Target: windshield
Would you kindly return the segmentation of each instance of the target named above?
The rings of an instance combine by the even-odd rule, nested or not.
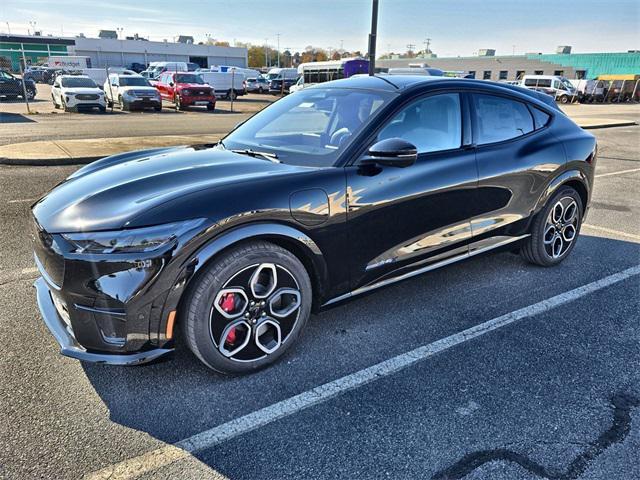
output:
[[[122,76],[124,77],[120,77],[120,86],[133,86],[150,87],[148,80],[143,77],[126,77]]]
[[[180,73],[174,77],[176,83],[199,83],[200,85],[204,85],[204,81],[201,76],[193,73]]]
[[[96,83],[92,79],[83,77],[79,77],[75,78],[62,78],[62,86],[69,88],[80,88],[84,87],[89,88],[97,88]]]
[[[280,100],[254,116],[223,139],[223,146],[227,149],[248,149],[277,154],[281,163],[305,166],[317,166],[326,167],[333,166],[340,155],[356,137],[366,123],[378,113],[384,105],[394,97],[393,93],[347,89],[319,89],[314,88],[301,91]]]
[[[278,78],[280,74],[278,73],[270,73],[266,75],[266,79],[268,80],[272,80]]]

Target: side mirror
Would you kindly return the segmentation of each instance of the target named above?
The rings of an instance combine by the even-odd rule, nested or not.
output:
[[[361,160],[359,164],[375,164],[399,167],[407,167],[415,163],[418,155],[416,146],[409,142],[400,138],[389,138],[376,143],[368,150],[368,155]]]
[[[169,82],[169,84],[168,85],[172,87],[174,86],[174,82]]]

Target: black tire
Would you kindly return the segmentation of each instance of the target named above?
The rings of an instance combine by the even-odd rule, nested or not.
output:
[[[215,109],[215,103],[209,103],[206,108],[207,108],[208,111],[214,111]]]
[[[176,111],[184,110],[184,108],[182,105],[181,101],[180,96],[176,95],[174,99],[174,102]]]
[[[264,92],[263,88],[261,87],[259,87],[258,92],[259,94],[263,94]]]
[[[209,368],[224,374],[240,374],[255,371],[273,363],[295,343],[309,318],[312,300],[312,287],[307,271],[300,261],[288,251],[276,245],[262,241],[256,241],[233,248],[219,257],[201,272],[190,287],[182,307],[182,329],[187,344],[194,354]],[[272,265],[277,269],[277,281],[262,302],[267,304],[262,311],[269,312],[268,317],[260,313],[260,300],[253,296],[251,288],[243,286],[249,276],[253,278],[257,269],[259,277],[262,267]],[[287,281],[298,288],[298,305],[285,319],[277,320],[271,309],[271,300]],[[221,353],[227,343],[219,347],[213,337],[222,333],[218,341],[228,338],[225,333],[235,322],[246,320],[251,329],[244,329],[245,340],[250,339],[249,343],[244,343],[242,339],[237,342],[246,344],[236,356],[247,355],[244,359]],[[245,306],[233,320],[226,319],[219,314],[223,290],[239,286],[245,293]],[[259,350],[255,341],[257,329],[266,320],[278,322],[278,342],[275,350],[267,354]],[[256,305],[249,305],[250,299],[255,300]],[[235,327],[232,342],[236,340]],[[218,306],[213,304],[219,296]]]
[[[563,186],[548,200],[544,208],[538,213],[533,221],[531,229],[531,236],[523,242],[520,253],[525,260],[530,263],[546,267],[554,266],[560,263],[571,253],[578,239],[582,222],[583,212],[583,207],[581,198],[576,190],[568,186]],[[554,237],[555,238],[556,227],[548,223],[550,219],[551,212],[558,203],[562,201],[566,203],[571,201],[575,202],[576,210],[576,221],[574,227],[574,234],[568,244],[563,236],[560,240],[560,245],[567,243],[566,249],[562,251],[562,245],[558,256],[554,256],[554,254],[549,252],[549,248],[555,251],[555,247],[545,243],[545,235],[547,235],[547,229],[553,227]]]
[[[107,100],[107,105],[109,108],[113,108],[114,104],[111,100]]]
[[[98,107],[100,113],[106,113],[106,107],[102,106]]]
[[[569,103],[569,97],[566,95],[562,95],[560,98],[560,103],[565,104]]]
[[[155,106],[154,109],[154,111],[159,112],[161,112],[162,108],[162,106]]]
[[[226,95],[226,98],[229,100],[235,100],[237,97],[237,95],[234,89],[229,89]]]

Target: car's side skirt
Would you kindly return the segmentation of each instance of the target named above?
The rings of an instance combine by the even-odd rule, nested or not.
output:
[[[501,247],[521,240],[530,236],[530,234],[525,234],[517,237],[505,236],[493,237],[476,242],[469,245],[469,251],[457,256],[451,257],[446,259],[409,272],[368,285],[364,286],[352,291],[329,300],[322,305],[322,307],[328,306],[333,304],[373,290],[428,272],[457,262]]]

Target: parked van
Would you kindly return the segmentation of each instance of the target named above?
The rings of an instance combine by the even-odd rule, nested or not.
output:
[[[298,76],[298,70],[295,68],[271,68],[267,74],[266,77],[269,82],[269,92],[273,94],[277,94],[283,91],[287,93],[289,92],[289,88],[297,82]]]
[[[204,82],[208,84],[214,89],[216,97],[230,99],[245,94],[245,75],[240,72],[211,72],[201,71],[196,73],[202,78]]]
[[[522,79],[521,86],[546,93],[552,96],[558,101],[562,103],[569,103],[577,99],[578,93],[577,91],[568,79],[560,76],[542,75],[525,75]]]
[[[261,75],[259,71],[254,69],[232,66],[220,65],[212,66],[208,68],[204,69],[199,69],[198,72],[228,72],[232,69],[234,69],[236,73],[241,73],[245,75],[245,78],[255,78]]]

